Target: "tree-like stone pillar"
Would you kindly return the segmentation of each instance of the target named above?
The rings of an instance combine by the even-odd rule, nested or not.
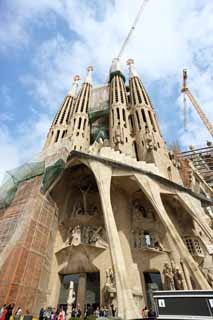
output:
[[[84,307],[85,303],[86,291],[86,273],[81,273],[83,274],[80,274],[78,286],[77,300],[77,304],[79,304],[82,312],[83,312]]]
[[[112,208],[110,196],[110,191],[112,171],[111,167],[109,167],[99,162],[94,161],[90,161],[89,163],[92,170],[96,179],[97,184],[101,200],[106,230],[107,232],[109,244],[115,275],[117,295],[118,311],[118,316],[123,319],[136,319],[141,317],[138,309],[133,298],[132,291],[129,283],[128,274],[126,267],[118,232]]]
[[[183,261],[183,262],[187,267],[189,271],[193,276],[197,283],[201,289],[211,289],[207,281],[202,273],[199,268],[199,267],[190,254],[177,230],[169,217],[164,207],[161,199],[159,187],[156,182],[145,176],[141,174],[135,174],[137,180],[139,185],[140,185],[141,189],[146,195],[152,204],[155,210],[166,229],[169,233],[171,238],[176,246]]]

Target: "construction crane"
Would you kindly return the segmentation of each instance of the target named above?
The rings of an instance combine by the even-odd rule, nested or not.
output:
[[[186,101],[186,97],[187,95],[189,99],[200,117],[200,118],[207,129],[212,137],[213,137],[213,126],[209,120],[196,100],[190,91],[187,86],[187,71],[185,68],[183,71],[183,86],[181,91],[184,95],[184,125],[186,129],[187,121],[187,108]]]
[[[120,58],[122,55],[124,51],[125,47],[126,47],[133,32],[134,31],[137,24],[145,8],[145,7],[149,0],[143,0],[136,17],[130,30],[122,46],[118,55],[117,59],[121,59]]]

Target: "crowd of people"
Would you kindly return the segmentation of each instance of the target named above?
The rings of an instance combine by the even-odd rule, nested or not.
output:
[[[11,320],[11,316],[13,319],[14,320],[32,320],[32,316],[30,315],[29,311],[26,311],[26,313],[23,313],[21,307],[15,308],[15,304],[7,304],[9,305],[4,304],[0,309],[0,320]]]
[[[151,308],[148,309],[145,305],[145,308],[142,309],[142,319],[155,320],[156,320],[156,312]]]
[[[116,313],[116,309],[113,304],[109,308],[105,306],[101,306],[88,304],[86,305],[85,310],[82,311],[79,304],[71,306],[73,307],[70,313],[67,309],[62,306],[61,305],[60,309],[55,309],[50,307],[46,309],[42,308],[41,309],[39,315],[39,320],[63,320],[73,318],[81,318],[86,319],[90,316],[94,315],[96,318],[103,317],[109,317],[107,316],[115,317]]]
[[[93,314],[96,318],[103,317],[116,317],[116,309],[113,304],[109,308],[105,306],[101,306],[101,307],[88,304],[83,312],[82,311],[79,304],[77,306],[73,306],[70,314],[68,314],[67,310],[62,306],[58,309],[50,307],[46,308],[41,308],[39,315],[39,320],[68,320],[71,318],[82,318],[86,319]],[[13,320],[32,320],[33,316],[27,311],[23,314],[21,307],[15,308],[15,304],[4,304],[0,309],[0,320],[11,320],[11,316]],[[142,309],[142,319],[156,320],[156,315],[155,311],[146,307]]]

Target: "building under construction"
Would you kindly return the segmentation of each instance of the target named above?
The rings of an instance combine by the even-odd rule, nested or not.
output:
[[[82,310],[89,303],[94,310],[99,305],[114,306],[118,316],[124,319],[140,319],[142,307],[153,304],[152,290],[189,290],[204,289],[211,290],[213,286],[213,255],[212,204],[212,180],[209,175],[212,171],[212,146],[201,150],[192,150],[188,153],[177,154],[168,150],[161,133],[154,107],[132,60],[128,60],[129,75],[126,80],[117,57],[110,67],[107,83],[94,87],[92,78],[93,68],[89,66],[83,85],[78,86],[79,76],[75,77],[73,85],[59,108],[50,128],[38,162],[26,164],[8,173],[9,177],[1,187],[0,218],[0,305],[13,302],[34,313],[38,312],[41,306],[64,306],[69,317],[73,305],[80,304]]]

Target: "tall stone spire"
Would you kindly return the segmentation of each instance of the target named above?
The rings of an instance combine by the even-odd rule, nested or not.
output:
[[[52,145],[58,142],[62,139],[68,136],[68,128],[69,128],[72,115],[73,115],[76,97],[78,85],[78,81],[80,80],[80,76],[76,75],[73,82],[72,86],[68,92],[67,96],[65,96],[64,100],[54,119],[50,128],[44,148],[45,149],[51,145]]]
[[[133,121],[135,142],[134,143],[137,159],[141,161],[152,162],[156,164],[159,167],[166,177],[170,178],[175,176],[176,179],[179,179],[179,174],[174,166],[175,165],[174,161],[169,154],[160,131],[158,123],[155,112],[149,97],[139,77],[135,67],[133,59],[129,59],[127,63],[129,67],[129,83],[131,102],[131,109]]]
[[[72,148],[75,150],[83,151],[87,151],[89,147],[90,141],[90,131],[88,115],[89,105],[91,96],[92,86],[92,74],[93,68],[94,67],[90,66],[87,69],[87,76],[78,95],[76,100],[74,113],[72,118],[71,120],[71,124],[69,130],[69,134],[71,137],[72,144]]]
[[[152,151],[164,146],[164,142],[161,135],[153,108],[150,100],[145,88],[144,88],[136,70],[133,59],[128,59],[127,63],[129,67],[129,81],[130,93],[132,109],[133,119],[135,131],[135,147],[137,155],[138,160],[152,161]]]
[[[110,76],[109,80],[110,84],[110,123],[109,127],[110,133],[110,143],[113,148],[130,156],[134,156],[134,151],[132,142],[132,138],[130,134],[129,119],[128,101],[126,89],[125,84],[125,78],[121,71],[119,61],[118,59],[114,59],[111,66],[110,71]]]

